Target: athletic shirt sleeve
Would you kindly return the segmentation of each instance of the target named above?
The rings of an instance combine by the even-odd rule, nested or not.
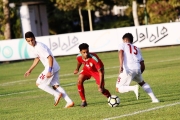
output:
[[[118,51],[123,50],[124,52],[124,44],[122,42],[120,45],[119,43],[118,50]]]
[[[50,55],[52,54],[49,52],[47,47],[43,44],[39,44],[38,48],[39,50],[38,49],[39,54],[45,58],[46,58]]]
[[[142,55],[141,50],[138,48],[140,58],[140,62],[145,60],[143,58]]]
[[[34,59],[35,58],[39,57],[38,54],[36,54],[32,46],[29,45],[27,48],[29,52],[30,51],[29,53],[31,57],[32,55]]]
[[[49,49],[48,51],[48,47],[42,43],[38,42],[37,43],[35,47],[35,54],[37,54],[37,55],[45,67],[48,67],[49,65],[48,59],[47,58],[50,54],[51,56],[51,53]]]
[[[102,62],[96,54],[90,54],[92,55],[92,59],[94,62],[95,68],[98,70],[102,68],[103,68],[103,63]]]
[[[80,54],[79,53],[76,57],[77,62],[82,63],[82,55]]]

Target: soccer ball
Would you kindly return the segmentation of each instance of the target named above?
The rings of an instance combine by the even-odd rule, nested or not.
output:
[[[111,95],[108,99],[108,105],[112,107],[115,107],[119,105],[120,103],[120,98],[119,97],[115,95]]]

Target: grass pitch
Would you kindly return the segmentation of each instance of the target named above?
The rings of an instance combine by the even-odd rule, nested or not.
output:
[[[102,95],[98,91],[97,86],[92,78],[84,83],[85,89],[88,106],[84,108],[80,107],[81,100],[77,91],[76,83],[77,79],[77,75],[74,75],[73,72],[76,66],[76,57],[74,54],[73,56],[57,57],[56,58],[61,67],[60,74],[60,81],[61,85],[66,91],[71,98],[75,103],[75,107],[66,109],[64,107],[66,103],[62,98],[59,104],[55,107],[53,106],[54,100],[53,96],[37,88],[35,84],[36,79],[39,74],[44,68],[40,62],[28,78],[24,78],[24,74],[31,64],[32,64],[33,60],[27,60],[11,62],[8,64],[0,64],[0,119],[3,120],[69,120],[106,120],[110,119],[137,120],[139,119],[144,120],[179,120],[180,118],[180,71],[180,46],[170,46],[168,47],[160,47],[154,48],[142,49],[142,53],[146,64],[146,69],[143,74],[143,77],[146,82],[149,83],[154,93],[161,102],[156,104],[151,103],[149,96],[140,87],[140,99],[136,100],[135,94],[132,92],[121,94],[115,92],[115,84],[118,74],[119,68],[118,55],[117,51],[111,52],[102,53],[98,53],[105,65],[105,81],[106,87],[111,93],[119,96],[121,101],[120,105],[118,107],[112,108],[107,104],[107,99]],[[137,83],[132,82],[132,86]]]

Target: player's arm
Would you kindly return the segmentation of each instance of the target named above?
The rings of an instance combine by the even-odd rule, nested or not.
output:
[[[47,79],[48,78],[52,76],[52,73],[51,73],[53,69],[53,58],[50,54],[47,58],[49,63],[49,67],[48,72],[46,75]]]
[[[78,73],[80,68],[82,64],[83,63],[77,62],[77,65],[75,71],[74,69],[74,74],[77,74]]]
[[[100,87],[98,89],[102,94],[104,91],[104,67],[103,63],[99,60],[98,61],[94,61],[95,63],[94,62],[95,67],[97,70],[99,74],[100,79],[99,77],[100,82],[99,80],[100,83],[98,87]]]
[[[144,60],[140,62],[141,68],[141,74],[144,72],[145,68]]]
[[[40,60],[38,57],[34,59],[33,63],[29,69],[28,69],[24,75],[25,77],[29,76],[32,71],[33,70]]]
[[[123,72],[123,64],[124,56],[124,52],[125,51],[121,50],[119,52],[119,65],[120,63],[119,73]]]
[[[104,68],[100,68],[98,71],[100,79],[99,91],[102,92],[103,92],[104,88],[103,84],[104,82]]]

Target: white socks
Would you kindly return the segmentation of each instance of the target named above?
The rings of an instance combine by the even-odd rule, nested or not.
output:
[[[67,103],[72,103],[72,101],[66,93],[64,89],[63,88],[59,86],[56,90],[57,91],[61,93],[62,93],[62,97],[64,98]]]
[[[135,86],[120,86],[118,89],[119,92],[122,93],[129,92],[130,91],[134,91],[135,90]]]
[[[154,102],[159,101],[155,96],[151,88],[148,83],[145,83],[142,87],[147,94],[149,95],[153,102],[154,101],[156,101]],[[135,92],[136,88],[136,86],[120,86],[118,89],[119,92],[122,93],[129,92],[130,91],[134,91]],[[135,93],[135,94],[136,94],[137,93]]]
[[[60,93],[54,90],[54,89],[49,86],[45,84],[41,84],[37,86],[39,87],[37,88],[39,88],[48,93],[54,96],[58,96],[59,94]]]
[[[157,99],[154,94],[150,86],[148,85],[150,84],[145,83],[142,87],[145,91],[151,98],[152,100]]]

